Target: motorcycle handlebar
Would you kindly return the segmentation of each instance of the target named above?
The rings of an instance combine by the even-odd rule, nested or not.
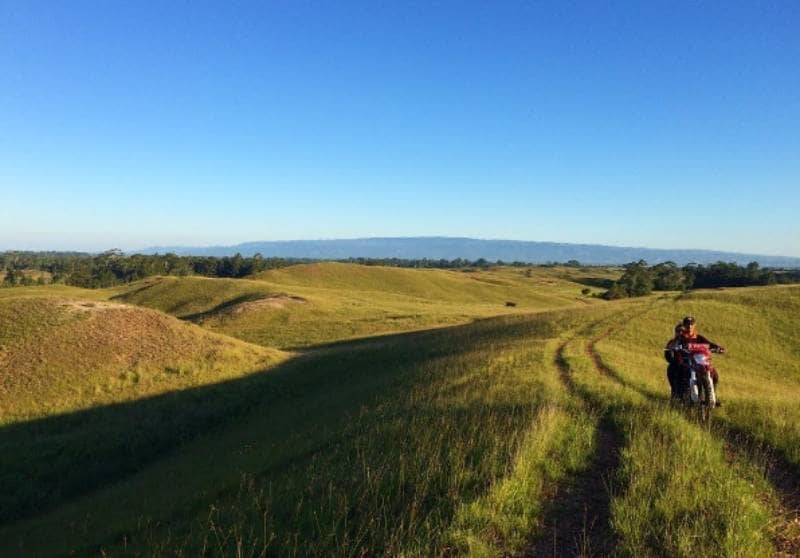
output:
[[[672,349],[665,349],[665,352],[671,350],[679,352],[688,353],[697,352],[685,347],[676,347]],[[725,348],[721,347],[717,347],[713,348],[708,349],[710,353],[724,354],[727,352]]]

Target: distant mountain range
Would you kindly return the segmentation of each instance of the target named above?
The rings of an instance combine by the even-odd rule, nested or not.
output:
[[[539,263],[577,261],[583,264],[608,265],[621,264],[642,259],[651,264],[672,261],[680,265],[691,263],[707,264],[722,261],[743,264],[755,261],[762,266],[800,268],[800,257],[771,256],[704,250],[670,249],[657,249],[634,247],[618,247],[602,245],[506,240],[489,240],[448,237],[398,237],[394,238],[377,238],[248,242],[232,246],[191,247],[181,246],[152,247],[137,252],[145,254],[168,253],[201,256],[230,256],[240,253],[243,257],[259,253],[266,257],[301,258],[327,260],[354,258],[449,259],[461,258],[471,260],[483,258],[489,261]]]

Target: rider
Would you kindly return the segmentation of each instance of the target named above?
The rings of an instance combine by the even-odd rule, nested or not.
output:
[[[674,337],[668,341],[664,351],[666,360],[668,361],[667,376],[670,386],[672,399],[679,399],[683,389],[682,385],[685,381],[684,369],[678,359],[678,356],[675,350],[680,343],[684,330],[682,323],[678,323],[674,329]]]
[[[711,350],[721,354],[725,353],[725,349],[709,340],[705,337],[697,333],[696,328],[696,321],[694,317],[690,316],[686,316],[681,323],[683,330],[681,333],[679,344],[690,343],[698,343],[707,344]],[[719,380],[718,372],[712,366],[711,375],[715,389]],[[721,404],[717,398],[716,405],[720,406]]]

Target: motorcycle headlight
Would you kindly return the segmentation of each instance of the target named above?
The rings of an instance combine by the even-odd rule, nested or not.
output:
[[[706,365],[708,360],[706,355],[700,354],[694,354],[693,357],[694,362],[699,365]]]

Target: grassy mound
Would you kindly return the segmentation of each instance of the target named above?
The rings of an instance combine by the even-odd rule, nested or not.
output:
[[[274,294],[270,286],[261,282],[236,279],[230,279],[195,277],[154,277],[117,289],[118,293],[111,296],[112,300],[153,308],[183,319],[198,320],[240,303],[268,297]]]
[[[105,301],[43,296],[35,297],[22,296],[0,298],[0,413],[3,423],[106,403],[136,398],[232,378],[273,365],[284,357],[279,351],[252,345],[221,336],[155,311]]]
[[[503,304],[509,301],[525,306],[537,307],[573,303],[582,287],[579,283],[587,278],[597,275],[607,279],[615,276],[614,271],[602,270],[583,272],[573,268],[521,268],[501,267],[485,270],[463,269],[456,270],[416,269],[325,262],[312,264],[299,265],[263,272],[256,277],[273,285],[289,288],[296,287],[308,287],[327,290],[384,293],[437,301],[470,304]]]

